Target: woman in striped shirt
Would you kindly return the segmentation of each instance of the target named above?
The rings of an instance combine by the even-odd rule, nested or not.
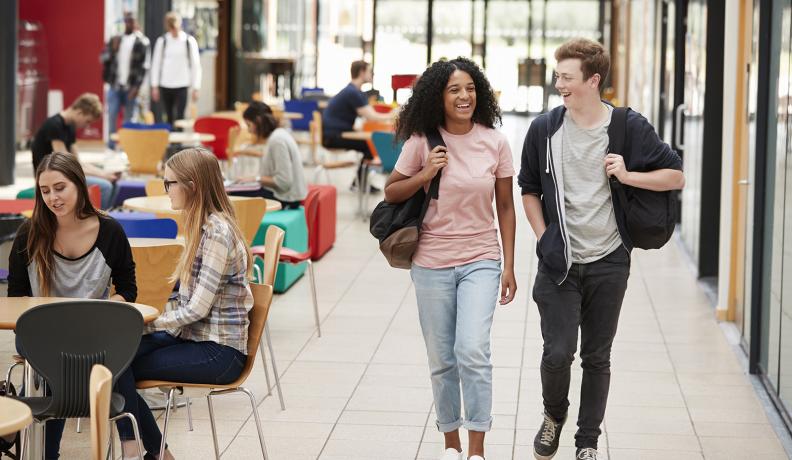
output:
[[[180,283],[178,306],[164,313],[149,325],[136,356],[129,368],[118,380],[115,389],[125,397],[125,410],[137,417],[144,447],[151,456],[158,454],[162,436],[150,409],[135,389],[135,382],[141,380],[165,380],[192,383],[227,384],[238,378],[246,361],[247,345],[248,313],[254,303],[248,280],[252,259],[236,220],[229,198],[225,192],[218,162],[214,155],[203,149],[187,149],[176,154],[166,163],[164,184],[174,209],[183,211],[186,245],[177,273]],[[124,458],[136,458],[137,450],[131,425],[125,421],[118,421],[118,428],[123,444]],[[165,459],[173,459],[171,453],[166,450]]]

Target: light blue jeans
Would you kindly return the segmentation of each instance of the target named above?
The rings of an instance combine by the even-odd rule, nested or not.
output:
[[[441,269],[432,269],[412,265],[411,276],[415,287],[420,323],[426,344],[436,413],[438,430],[445,433],[455,430],[462,426],[469,431],[485,432],[490,430],[492,423],[492,371],[490,343],[491,328],[500,286],[501,265],[499,260],[482,260],[460,266]],[[465,419],[461,414],[461,396],[464,397]]]
[[[117,193],[117,189],[116,185],[105,179],[93,176],[86,176],[86,180],[87,186],[97,185],[100,189],[101,195],[101,208],[105,210],[109,209],[114,203]]]

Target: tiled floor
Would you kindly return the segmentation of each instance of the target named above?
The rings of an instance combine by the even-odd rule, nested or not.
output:
[[[268,397],[263,370],[257,365],[248,383],[258,398],[270,457],[274,460],[329,459],[437,459],[442,451],[442,438],[435,428],[426,356],[418,324],[415,299],[408,272],[388,268],[368,230],[368,223],[354,217],[355,197],[345,189],[352,173],[332,176],[339,188],[338,238],[334,248],[315,266],[323,330],[321,339],[315,336],[308,284],[303,278],[287,294],[276,297],[269,319],[286,401],[286,411],[281,411],[275,393]],[[658,459],[783,459],[788,458],[743,368],[713,316],[713,311],[690,271],[678,244],[672,243],[659,252],[635,251],[630,283],[614,348],[610,400],[599,448],[613,460]],[[517,294],[514,304],[497,309],[493,331],[495,425],[487,437],[487,459],[532,459],[531,443],[542,414],[538,367],[542,345],[536,308],[529,295],[535,270],[534,242],[518,201]],[[235,460],[262,458],[248,401],[233,394],[215,400],[222,457]],[[177,458],[213,459],[207,409],[204,400],[193,400],[194,431],[187,431],[186,410],[179,409],[169,429],[169,444]],[[69,421],[62,445],[62,459],[87,458],[88,433],[76,434],[74,423]],[[562,436],[558,459],[573,459],[574,423],[569,423]],[[507,118],[506,130],[517,153],[526,122]],[[0,363],[7,362],[12,351],[12,334],[0,331]],[[576,413],[581,373],[576,361],[573,376],[571,415]],[[0,196],[12,192],[0,188]]]

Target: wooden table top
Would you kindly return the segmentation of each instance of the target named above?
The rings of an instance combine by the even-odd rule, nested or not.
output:
[[[342,132],[341,136],[343,139],[354,140],[361,140],[363,141],[370,140],[372,136],[372,131],[346,131]]]
[[[214,141],[216,138],[213,134],[188,132],[169,132],[169,143],[190,144],[195,144]],[[118,133],[113,133],[110,137],[113,141],[118,142]]]
[[[63,297],[0,297],[0,329],[14,329],[18,318],[26,311],[36,306],[49,303],[71,301],[95,301],[96,299],[62,298]],[[143,316],[144,322],[149,323],[158,317],[160,313],[156,308],[146,305],[134,303],[127,303],[140,311]]]
[[[32,421],[32,414],[30,408],[25,404],[19,401],[6,397],[0,397],[0,437],[17,432],[29,425]]]
[[[185,242],[183,237],[178,236],[175,238],[128,238],[130,245],[130,247],[134,248],[147,247],[154,247],[174,245],[179,245],[183,246]]]
[[[168,196],[147,196],[141,197],[130,198],[124,201],[123,206],[136,211],[157,213],[162,214],[171,214],[176,215],[182,212],[171,208],[171,202]],[[267,207],[267,212],[281,210],[281,203],[275,200],[266,199]],[[248,199],[249,197],[229,196],[231,201]]]

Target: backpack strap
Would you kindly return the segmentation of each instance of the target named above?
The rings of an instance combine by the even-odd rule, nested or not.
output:
[[[439,184],[442,173],[442,169],[440,169],[430,183],[429,190],[425,197],[419,218],[418,226],[420,226],[428,209],[429,205],[431,199],[438,199],[439,195]],[[430,153],[436,146],[446,146],[442,137],[438,130],[434,130],[425,134],[429,145]]]
[[[610,123],[607,131],[609,139],[608,153],[615,153],[625,157],[625,150],[627,127],[627,114],[630,109],[629,107],[615,107],[613,110]],[[627,197],[623,186],[616,177],[612,176],[608,178],[611,187],[616,193],[620,202],[625,210],[628,205]],[[625,159],[625,167],[626,165],[626,157]]]

